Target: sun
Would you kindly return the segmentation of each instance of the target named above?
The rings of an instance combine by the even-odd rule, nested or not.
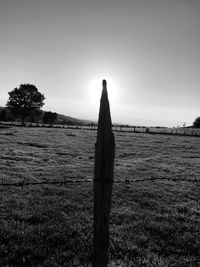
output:
[[[113,105],[117,103],[119,95],[118,85],[117,84],[112,78],[105,75],[100,75],[98,76],[97,76],[92,79],[91,80],[88,87],[89,89],[89,97],[90,99],[94,104],[98,104],[100,100],[102,89],[102,81],[105,80],[107,81],[107,85],[108,97],[110,104]]]

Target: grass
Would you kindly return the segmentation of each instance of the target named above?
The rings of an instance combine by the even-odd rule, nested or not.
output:
[[[181,266],[180,262],[185,262],[185,266],[197,266],[186,262],[200,258],[200,207],[199,203],[200,187],[199,183],[164,181],[114,184],[110,222],[110,236],[109,263],[110,267],[140,266],[153,267]],[[92,226],[93,192],[92,183],[85,183],[81,184],[68,184],[64,186],[31,186],[23,188],[1,188],[0,199],[0,266],[43,266],[90,266],[92,246]],[[0,129],[0,144],[1,152],[0,159],[1,169],[0,178],[1,182],[32,181],[51,181],[67,179],[93,178],[95,131],[61,129],[29,128],[10,128]],[[200,169],[200,152],[199,139],[194,137],[154,135],[131,133],[116,133],[115,180],[126,178],[130,180],[157,177],[182,178],[186,180],[193,178],[199,179]]]

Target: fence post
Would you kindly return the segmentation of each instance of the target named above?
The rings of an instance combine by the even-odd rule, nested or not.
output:
[[[112,131],[112,126],[109,103],[108,99],[107,90],[107,85],[105,80],[103,80],[103,88],[100,103],[99,117],[98,121],[97,140],[95,146],[95,155],[94,176],[94,180],[93,184],[94,190],[94,204],[93,239],[93,256],[92,267],[106,267],[108,263],[109,230],[109,216],[111,207],[112,185],[113,181],[114,167],[115,145],[114,135]]]

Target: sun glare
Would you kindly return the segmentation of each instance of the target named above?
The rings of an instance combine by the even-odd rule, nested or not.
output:
[[[117,103],[118,99],[119,92],[117,84],[112,78],[105,76],[107,75],[101,75],[103,76],[99,76],[92,79],[89,84],[89,96],[92,102],[95,104],[99,103],[101,95],[102,89],[102,81],[105,79],[107,82],[107,87],[109,102],[113,105]]]

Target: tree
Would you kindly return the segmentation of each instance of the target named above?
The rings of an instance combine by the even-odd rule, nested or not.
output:
[[[194,122],[193,125],[194,128],[200,128],[200,117],[197,117]]]
[[[43,119],[43,123],[47,123],[52,124],[56,121],[57,117],[57,113],[54,113],[50,111],[48,112],[44,112]]]
[[[44,104],[44,100],[45,98],[43,94],[41,94],[35,86],[31,84],[21,84],[19,87],[10,92],[8,92],[9,96],[9,99],[7,103],[7,106],[13,113],[22,118],[22,125],[23,127],[24,123],[26,117],[37,113]]]
[[[43,111],[41,110],[37,110],[37,112],[33,114],[32,114],[26,119],[32,123],[39,122],[39,121],[41,118],[43,114]]]
[[[2,121],[6,121],[7,116],[7,112],[6,108],[2,108],[0,111],[0,120]]]

